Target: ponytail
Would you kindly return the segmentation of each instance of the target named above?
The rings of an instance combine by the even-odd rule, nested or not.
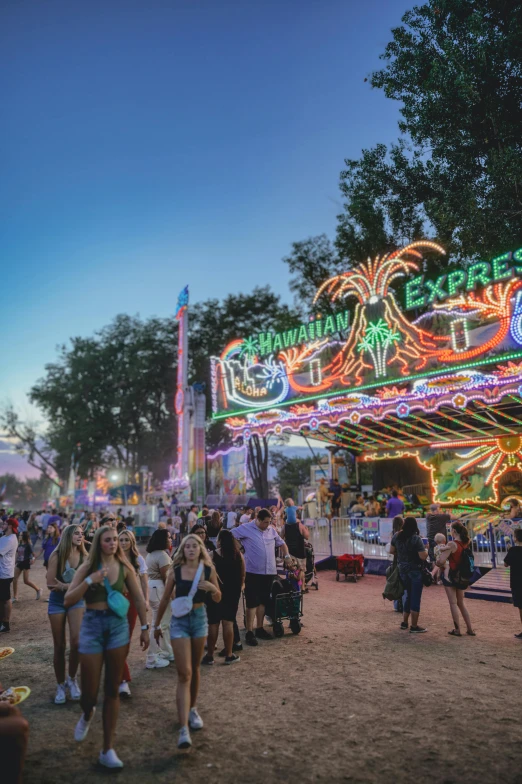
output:
[[[451,527],[459,536],[463,544],[467,545],[470,541],[470,537],[467,528],[463,524],[459,522],[454,522]]]

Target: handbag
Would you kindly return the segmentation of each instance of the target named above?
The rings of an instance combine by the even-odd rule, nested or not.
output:
[[[110,584],[106,576],[104,579],[104,583],[107,593],[107,603],[111,611],[120,618],[126,618],[130,605],[129,601],[121,592],[114,590]]]
[[[422,569],[421,576],[422,574],[422,580],[424,587],[430,587],[433,583],[433,578],[431,573],[425,565]]]
[[[204,568],[201,562],[198,567],[188,595],[183,597],[175,598],[171,603],[171,607],[172,615],[177,618],[183,617],[187,615],[191,612],[193,605],[193,598],[197,591],[199,582]]]

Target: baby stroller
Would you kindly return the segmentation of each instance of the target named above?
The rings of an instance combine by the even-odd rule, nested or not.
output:
[[[305,544],[306,567],[305,576],[305,585],[311,584],[317,591],[319,587],[318,584],[313,546],[308,540]]]
[[[303,595],[291,573],[285,577],[278,575],[273,581],[270,597],[270,604],[266,609],[266,615],[272,619],[274,637],[282,637],[284,633],[283,621],[287,619],[290,621],[290,628],[293,634],[299,634],[302,627],[300,620],[303,614],[302,610],[303,606]]]

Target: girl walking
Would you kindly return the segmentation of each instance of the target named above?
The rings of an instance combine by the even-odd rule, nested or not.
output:
[[[130,593],[135,604],[141,624],[140,642],[143,650],[149,646],[149,635],[144,598],[133,569],[125,558],[121,550],[116,530],[108,526],[102,526],[96,533],[86,561],[79,567],[65,596],[65,606],[70,607],[85,597],[87,607],[81,624],[79,648],[82,671],[82,692],[81,699],[82,715],[76,726],[74,735],[77,741],[83,741],[88,733],[95,710],[102,668],[105,664],[103,719],[103,748],[99,757],[99,763],[108,768],[122,768],[123,764],[113,748],[115,730],[119,711],[119,688],[129,644],[128,601],[123,595],[126,590]]]
[[[148,584],[147,575],[148,569],[144,558],[139,554],[134,534],[128,530],[122,530],[119,535],[120,546],[123,553],[133,568],[140,585],[145,602],[147,611],[149,602],[148,597]],[[129,627],[129,635],[131,640],[138,615],[137,609],[132,597],[128,592],[124,594],[129,601],[129,608],[127,616]],[[119,693],[127,696],[131,696],[129,684],[131,680],[131,676],[127,660],[125,660],[122,681],[119,687]]]
[[[81,599],[73,605],[66,608],[64,602],[64,596],[78,569],[87,557],[81,526],[71,525],[64,529],[59,545],[50,556],[47,574],[47,584],[51,592],[48,605],[48,614],[53,637],[54,652],[53,661],[57,685],[54,704],[65,704],[67,697],[67,689],[72,700],[79,700],[82,694],[77,680],[79,660],[78,650],[80,629],[86,602]],[[66,680],[66,625],[69,625],[69,674]]]
[[[23,574],[23,582],[30,587],[36,592],[36,600],[40,599],[41,595],[41,591],[29,578],[29,571],[34,560],[33,549],[30,542],[30,535],[28,531],[25,531],[21,534],[20,543],[17,550],[13,586],[13,601],[18,601],[18,581],[21,574]]]
[[[169,570],[165,589],[158,608],[154,633],[157,643],[162,635],[161,620],[169,602],[174,593],[173,611],[170,627],[170,634],[178,677],[176,699],[179,719],[181,726],[177,747],[184,750],[192,745],[189,728],[195,730],[203,728],[203,722],[196,707],[200,680],[200,664],[208,631],[208,626],[205,602],[208,593],[215,603],[222,599],[216,573],[204,544],[199,536],[190,533],[182,541],[174,557],[172,568]],[[176,601],[184,597],[191,597],[187,603],[192,608],[183,614],[178,614],[189,607],[178,608]]]

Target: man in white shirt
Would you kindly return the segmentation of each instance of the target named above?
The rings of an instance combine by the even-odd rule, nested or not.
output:
[[[11,599],[11,584],[14,578],[15,562],[15,558],[18,545],[18,521],[14,518],[9,518],[2,526],[4,534],[0,539],[0,633],[5,633],[10,631],[10,617],[12,604]]]
[[[197,514],[198,506],[193,504],[190,508],[187,520],[189,533],[192,528],[196,523],[198,519]]]
[[[251,519],[248,507],[244,507],[244,513],[241,515],[240,520],[240,524],[248,523]]]
[[[237,516],[236,512],[231,510],[227,514],[227,529],[231,529],[236,527]]]

